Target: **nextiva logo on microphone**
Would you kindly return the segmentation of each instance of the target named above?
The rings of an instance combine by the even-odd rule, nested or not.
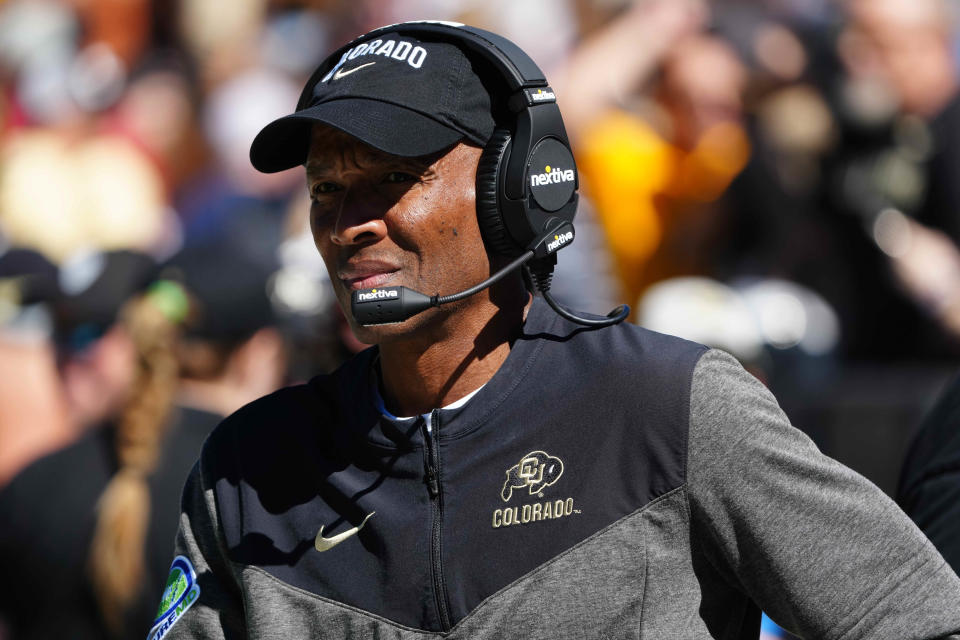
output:
[[[387,288],[383,289],[373,289],[368,292],[362,291],[357,293],[356,298],[358,302],[366,302],[379,301],[387,299],[395,299],[399,297],[399,292],[398,288]]]
[[[558,250],[573,240],[574,236],[573,231],[567,231],[569,232],[554,235],[554,240],[547,244],[547,252],[552,253]]]
[[[351,312],[357,322],[364,326],[396,323],[401,322],[434,305],[434,298],[420,293],[402,286],[395,286],[376,289],[355,290],[351,294]]]

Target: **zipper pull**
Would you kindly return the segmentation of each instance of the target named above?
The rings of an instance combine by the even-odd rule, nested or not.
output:
[[[427,451],[427,458],[425,468],[425,476],[424,480],[428,487],[428,490],[431,498],[437,498],[440,492],[439,479],[437,471],[438,463],[438,454],[437,447],[439,446],[436,436],[439,425],[439,411],[434,409],[429,417],[430,421],[429,428],[425,416],[421,417]]]
[[[439,485],[436,473],[432,463],[427,466],[425,482],[426,482],[431,498],[435,498],[439,496]]]

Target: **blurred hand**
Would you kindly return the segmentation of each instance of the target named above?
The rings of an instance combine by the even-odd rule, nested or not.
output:
[[[639,0],[615,19],[589,36],[573,52],[562,69],[555,74],[552,84],[557,93],[570,139],[576,139],[587,125],[600,113],[620,102],[648,80],[675,46],[689,36],[702,30],[709,17],[709,9],[705,0]]]
[[[656,45],[668,46],[677,40],[701,30],[710,18],[710,9],[704,0],[638,0],[631,8],[628,19],[643,23],[644,27],[656,36]]]
[[[938,230],[924,226],[903,215],[902,221],[897,221],[903,230],[901,240],[893,251],[883,250],[890,255],[893,270],[900,283],[915,300],[934,315],[949,330],[960,338],[960,250],[950,237]]]

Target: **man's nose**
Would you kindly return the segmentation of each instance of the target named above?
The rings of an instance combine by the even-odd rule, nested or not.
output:
[[[390,207],[390,203],[385,202],[370,190],[360,189],[350,189],[342,201],[340,213],[331,235],[332,243],[345,246],[355,244],[372,243],[387,235],[387,230],[384,216]]]

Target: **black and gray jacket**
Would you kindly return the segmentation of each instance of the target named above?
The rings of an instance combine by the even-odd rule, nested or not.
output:
[[[806,638],[937,638],[960,632],[960,580],[905,515],[870,482],[820,453],[805,435],[791,427],[773,397],[732,358],[721,352],[628,325],[590,331],[567,324],[538,300],[504,365],[479,393],[460,409],[433,411],[430,422],[391,420],[377,410],[370,372],[377,350],[365,351],[333,374],[265,397],[229,417],[210,437],[185,489],[176,552],[181,558],[152,638],[508,638],[758,638],[760,606],[783,626]]]

